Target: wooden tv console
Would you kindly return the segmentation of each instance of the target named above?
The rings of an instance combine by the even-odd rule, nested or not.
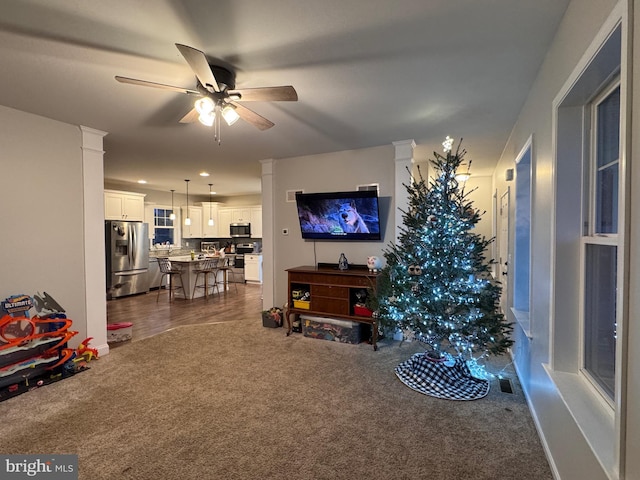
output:
[[[330,264],[320,264],[316,266],[301,266],[287,269],[288,275],[288,306],[285,311],[285,315],[288,325],[287,336],[292,332],[292,322],[289,315],[298,316],[302,314],[343,319],[372,325],[372,344],[375,351],[377,349],[378,325],[376,319],[371,317],[355,315],[354,308],[356,301],[355,293],[360,290],[372,288],[375,293],[377,274],[370,272],[366,266],[352,266],[347,270],[340,270]],[[310,293],[309,303],[302,304],[310,308],[299,308],[294,305],[293,294],[294,290],[304,290]]]

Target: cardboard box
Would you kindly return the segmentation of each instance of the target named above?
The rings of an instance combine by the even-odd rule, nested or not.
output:
[[[307,337],[315,338],[346,343],[357,344],[361,342],[361,324],[357,322],[322,317],[318,317],[302,315],[301,318],[303,335]]]

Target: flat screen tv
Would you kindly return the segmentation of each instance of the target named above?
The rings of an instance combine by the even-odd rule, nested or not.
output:
[[[379,205],[377,190],[367,191],[337,192],[327,193],[296,193],[297,210],[303,239],[337,240],[357,240],[364,241],[381,239]]]

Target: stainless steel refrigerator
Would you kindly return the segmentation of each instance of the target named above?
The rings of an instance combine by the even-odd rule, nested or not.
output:
[[[149,257],[148,224],[140,222],[112,221],[105,221],[107,298],[115,298],[149,291],[148,277]]]

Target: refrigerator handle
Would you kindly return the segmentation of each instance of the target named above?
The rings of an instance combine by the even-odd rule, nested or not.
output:
[[[131,260],[130,264],[132,265],[136,265],[136,255],[137,247],[136,242],[137,244],[136,237],[136,231],[134,228],[130,228],[131,236]]]

